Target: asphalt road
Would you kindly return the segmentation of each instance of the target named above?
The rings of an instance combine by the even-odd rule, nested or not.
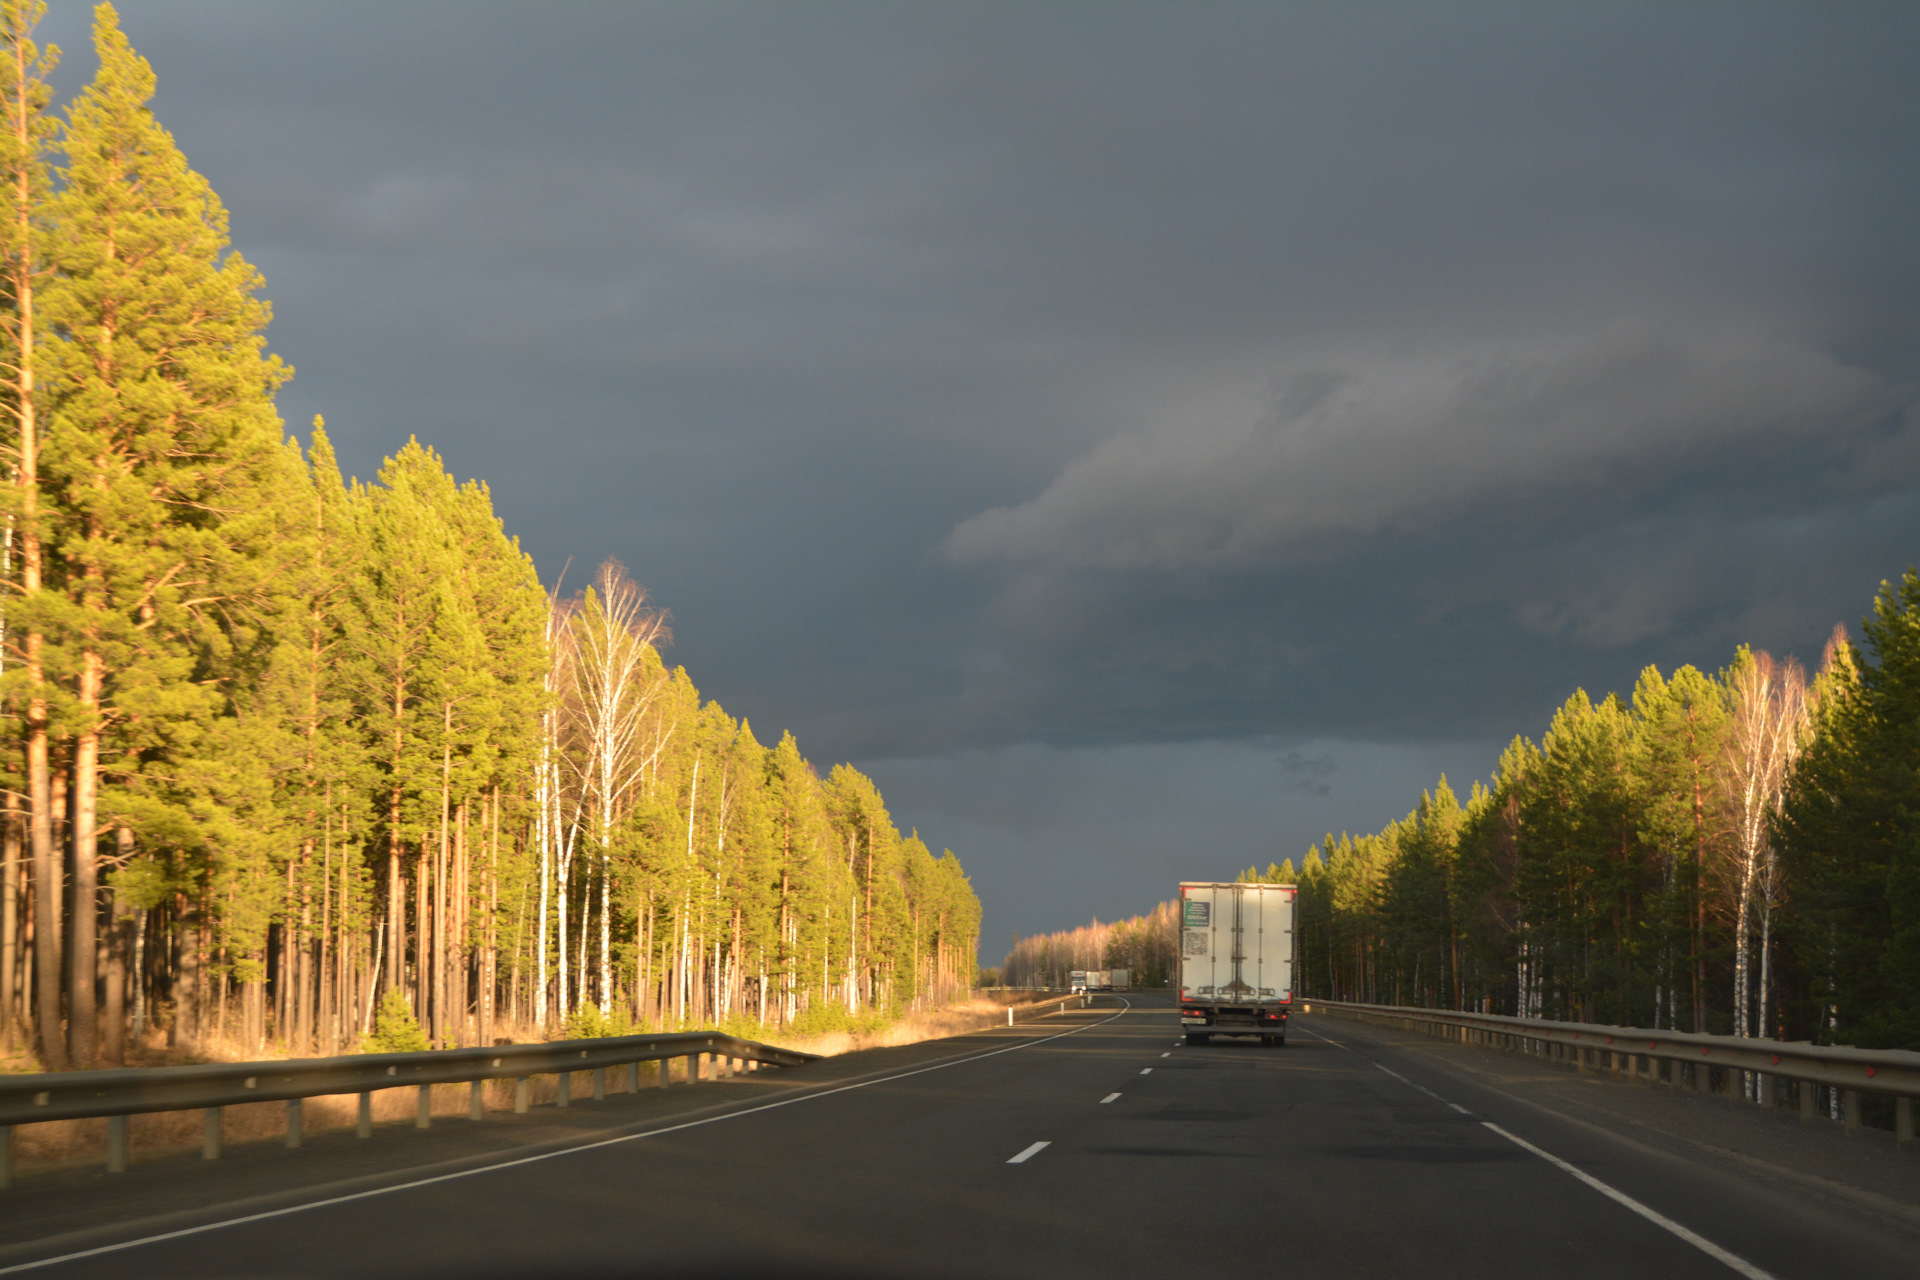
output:
[[[847,1277],[1243,1275],[1429,1277],[1870,1277],[1920,1274],[1920,1223],[1905,1223],[1898,1202],[1880,1214],[1610,1127],[1554,1103],[1505,1065],[1343,1020],[1297,1016],[1285,1049],[1236,1040],[1188,1048],[1165,997],[1132,995],[1062,1019],[706,1085],[573,1106],[575,1128],[537,1144],[438,1152],[436,1163],[383,1172],[326,1163],[366,1159],[367,1143],[258,1154],[243,1198],[230,1183],[192,1204],[192,1179],[217,1176],[183,1159],[122,1176],[36,1241],[16,1223],[0,1274],[169,1277]],[[54,1202],[0,1200],[0,1215]],[[276,1171],[299,1168],[300,1185],[275,1185]]]

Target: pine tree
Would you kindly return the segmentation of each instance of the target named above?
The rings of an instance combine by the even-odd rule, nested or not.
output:
[[[69,855],[75,904],[69,937],[69,1055],[88,1064],[95,1054],[94,942],[100,776],[138,777],[144,758],[178,746],[177,727],[211,715],[217,706],[207,684],[190,678],[205,654],[218,655],[227,606],[256,586],[251,564],[273,533],[260,496],[276,459],[281,435],[270,397],[289,372],[263,349],[268,312],[255,269],[228,246],[226,212],[204,179],[194,173],[146,106],[154,90],[151,68],[127,43],[111,5],[98,7],[93,34],[100,70],[66,113],[64,186],[53,202],[53,248],[59,274],[45,292],[45,319],[55,332],[59,384],[42,472],[58,513],[49,521],[66,588],[47,618],[72,700]]]
[[[1726,750],[1729,712],[1725,686],[1691,666],[1682,666],[1667,680],[1652,666],[1642,673],[1632,698],[1636,722],[1634,766],[1645,801],[1640,810],[1640,834],[1657,862],[1658,887],[1650,899],[1655,953],[1654,1026],[1706,1030],[1707,954],[1707,871],[1725,840],[1729,823],[1717,774]]]
[[[1798,912],[1790,933],[1800,964],[1812,979],[1803,1015],[1825,1043],[1920,1049],[1920,1000],[1911,977],[1920,970],[1920,851],[1913,834],[1920,819],[1920,616],[1920,573],[1910,568],[1898,583],[1882,584],[1859,651],[1841,652],[1820,679],[1816,737],[1795,771],[1774,833]]]
[[[46,677],[44,593],[47,585],[46,503],[40,478],[46,419],[39,296],[52,270],[45,221],[50,185],[48,154],[57,137],[58,123],[45,113],[51,92],[45,80],[58,61],[58,49],[40,49],[31,37],[45,9],[37,0],[7,0],[0,4],[0,180],[7,204],[0,226],[6,305],[0,309],[0,339],[5,345],[0,388],[12,429],[8,446],[12,483],[6,518],[4,578],[11,593],[6,603],[6,656],[20,662],[8,692],[22,713],[33,901],[36,1046],[43,1064],[55,1071],[66,1065],[61,989],[61,869],[54,845],[50,744],[52,690]],[[20,579],[12,581],[16,546]]]

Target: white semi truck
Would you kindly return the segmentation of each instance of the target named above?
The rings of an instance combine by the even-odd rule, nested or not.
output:
[[[1182,882],[1180,887],[1180,1019],[1188,1044],[1204,1044],[1214,1035],[1258,1036],[1263,1045],[1283,1045],[1293,996],[1292,985],[1295,951],[1296,886],[1252,883]]]

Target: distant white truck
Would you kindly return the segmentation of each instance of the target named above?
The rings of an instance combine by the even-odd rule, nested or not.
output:
[[[1129,990],[1130,970],[1122,969],[1113,969],[1108,971],[1107,980],[1108,989],[1118,991]]]
[[[1292,885],[1203,882],[1180,883],[1180,1019],[1188,1044],[1204,1044],[1214,1035],[1258,1036],[1264,1045],[1283,1046],[1292,1001],[1297,887]]]

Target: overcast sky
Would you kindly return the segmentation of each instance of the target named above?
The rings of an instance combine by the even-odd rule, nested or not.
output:
[[[1443,770],[1463,793],[1514,733],[1536,735],[1571,690],[1628,690],[1642,665],[1722,667],[1740,642],[1806,657],[1916,558],[1920,526],[1920,7],[1909,4],[602,4],[125,2],[123,25],[158,73],[157,113],[230,206],[235,244],[265,271],[273,347],[298,370],[280,405],[293,430],[324,414],[348,470],[366,477],[412,433],[493,487],[497,508],[549,576],[617,555],[674,615],[673,661],[768,742],[790,727],[819,766],[847,758],[878,779],[898,823],[961,855],[986,906],[984,957],[995,962],[1010,935],[1146,910],[1174,885],[1301,853],[1326,830],[1370,831],[1405,813]],[[55,0],[43,34],[67,49],[66,86],[91,73],[86,6]]]

